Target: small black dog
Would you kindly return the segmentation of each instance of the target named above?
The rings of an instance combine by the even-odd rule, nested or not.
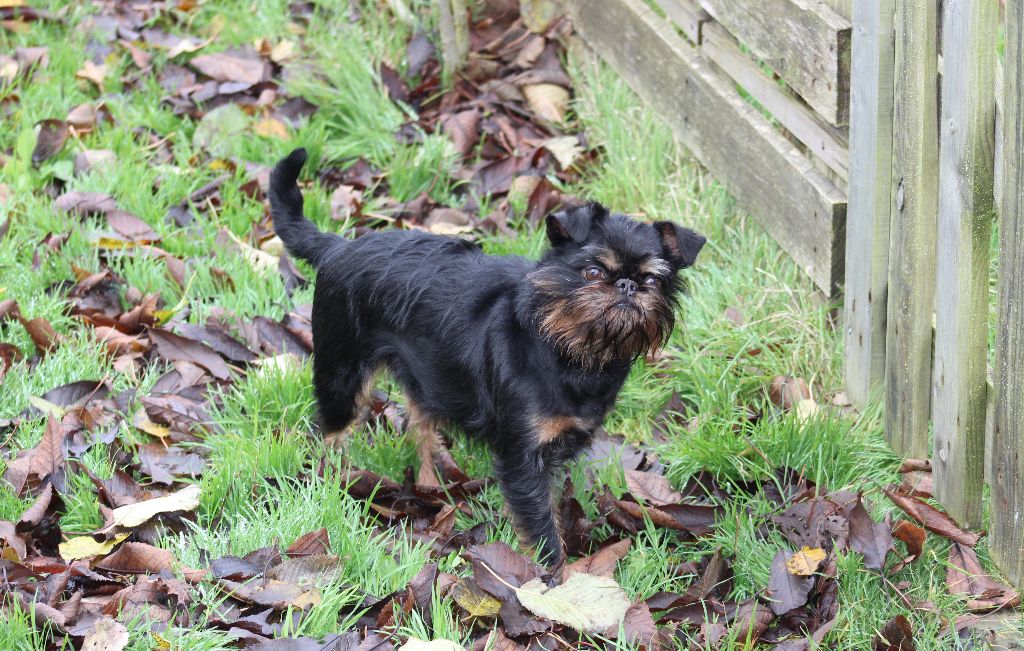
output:
[[[583,449],[612,406],[633,362],[663,345],[673,328],[675,302],[681,290],[677,271],[692,265],[706,238],[671,222],[641,223],[592,204],[547,216],[546,227],[551,247],[538,263],[519,257],[486,255],[468,241],[413,231],[385,231],[350,240],[320,231],[303,216],[303,199],[296,181],[307,154],[300,148],[278,163],[271,176],[269,193],[275,230],[291,254],[308,261],[318,271],[312,315],[314,384],[322,430],[340,431],[351,423],[378,370],[388,369],[407,392],[411,421],[416,429],[421,481],[434,481],[434,456],[445,452],[437,428],[449,422],[486,441],[493,450],[496,473],[518,531],[527,543],[539,547],[545,561],[557,567],[564,557],[552,503],[551,484],[556,470]]]

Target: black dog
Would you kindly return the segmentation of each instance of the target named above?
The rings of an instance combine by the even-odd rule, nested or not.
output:
[[[295,182],[307,156],[300,148],[278,163],[271,176],[269,193],[275,230],[291,254],[308,261],[318,270],[312,314],[314,384],[321,428],[331,432],[348,427],[378,370],[388,369],[406,391],[412,422],[416,429],[422,481],[434,481],[434,457],[444,451],[437,427],[449,422],[486,441],[493,450],[496,473],[518,531],[553,567],[562,563],[563,552],[551,501],[553,472],[583,449],[612,406],[633,362],[663,345],[672,330],[680,285],[677,272],[693,263],[706,238],[670,222],[640,223],[594,204],[547,216],[546,225],[551,247],[539,262],[516,257],[487,256],[468,241],[418,232],[396,230],[370,234],[351,241],[319,230],[303,216],[303,198]]]

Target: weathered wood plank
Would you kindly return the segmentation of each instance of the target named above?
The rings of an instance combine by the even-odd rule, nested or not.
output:
[[[765,108],[785,128],[844,181],[848,179],[849,157],[845,135],[842,130],[829,124],[815,112],[766,75],[738,46],[733,36],[715,22],[708,22],[703,27],[701,51]]]
[[[932,323],[934,310],[937,185],[937,165],[936,12],[933,0],[897,0],[895,17],[894,155],[893,160],[894,195],[891,215],[886,347],[886,430],[888,441],[898,455],[920,458],[928,457],[932,353]]]
[[[568,4],[578,31],[670,125],[679,139],[736,198],[741,206],[752,214],[824,291],[832,292],[841,281],[845,198],[821,173],[762,116],[740,97],[733,84],[714,70],[713,65],[640,0],[603,0],[600,11],[594,11],[588,0],[571,0]]]
[[[847,125],[848,109],[851,23],[829,7],[813,0],[701,0],[701,4],[712,16],[777,73],[811,106],[834,126]]]
[[[1003,171],[1004,177],[1000,226],[1000,245],[996,355],[991,498],[990,547],[992,557],[1007,576],[1019,587],[1024,586],[1024,554],[1021,549],[1024,538],[1024,407],[1024,0],[1009,0],[1006,5],[1006,41],[1003,113],[1004,153]]]
[[[875,2],[857,2],[853,8],[850,149],[850,165],[858,172],[850,179],[846,245],[846,264],[844,293],[845,381],[847,396],[856,407],[864,409],[872,391],[879,387],[884,376],[892,170],[893,125],[894,14],[895,0],[879,0]]]
[[[989,270],[993,207],[995,107],[994,94],[998,0],[947,0],[944,18],[945,73],[942,85],[942,118],[940,124],[940,142],[936,287],[936,319],[933,382],[933,471],[936,497],[961,525],[981,526],[986,412]]]
[[[710,14],[696,4],[696,0],[656,0],[656,4],[664,11],[666,16],[682,31],[693,44],[700,44],[702,39],[701,28],[710,18]]]
[[[833,9],[839,14],[845,18],[852,21],[853,17],[853,0],[821,0]]]

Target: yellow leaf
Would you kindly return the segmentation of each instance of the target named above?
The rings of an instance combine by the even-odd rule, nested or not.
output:
[[[128,537],[127,533],[122,533],[109,540],[99,542],[90,536],[79,536],[71,538],[64,542],[59,544],[59,554],[66,562],[98,556],[103,556],[111,552],[113,548]]]
[[[279,64],[295,56],[295,42],[290,40],[283,40],[273,47],[270,53],[271,60]]]
[[[0,8],[20,7],[25,5],[25,0],[0,0]]]
[[[497,617],[499,613],[501,604],[497,599],[486,593],[474,583],[463,579],[453,585],[449,594],[457,603],[473,617]]]
[[[17,563],[21,561],[20,557],[19,557],[17,552],[11,547],[5,547],[0,555],[0,558]]]
[[[792,557],[786,562],[787,568],[790,574],[801,576],[808,576],[816,572],[821,563],[826,558],[826,552],[821,548],[812,548],[804,546],[799,552],[794,553]]]
[[[163,439],[169,435],[170,431],[169,427],[155,423],[149,418],[144,408],[140,407],[133,417],[133,425],[140,430],[155,437]]]
[[[41,397],[35,396],[29,396],[28,401],[31,405],[40,411],[45,415],[52,415],[56,418],[59,419],[63,418],[65,410],[60,406],[48,401]]]
[[[289,134],[287,126],[281,121],[272,117],[265,117],[255,122],[253,126],[254,132],[258,135],[266,137],[271,137],[285,140],[289,138]]]

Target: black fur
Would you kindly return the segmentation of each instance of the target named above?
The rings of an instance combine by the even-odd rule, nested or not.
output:
[[[578,454],[609,411],[635,359],[663,344],[672,329],[675,300],[680,288],[677,271],[692,264],[705,238],[666,221],[656,227],[610,213],[596,203],[548,217],[547,227],[552,246],[539,262],[511,256],[489,256],[467,241],[412,231],[384,231],[349,240],[321,232],[302,216],[302,198],[295,182],[306,155],[298,149],[279,163],[271,175],[270,196],[275,230],[291,253],[310,262],[317,270],[313,310],[314,382],[321,428],[338,431],[352,422],[359,392],[378,369],[388,369],[407,392],[409,404],[435,421],[451,423],[488,443],[494,453],[496,473],[517,526],[528,542],[540,547],[547,562],[557,564],[564,558],[551,504],[551,486],[555,470]]]

